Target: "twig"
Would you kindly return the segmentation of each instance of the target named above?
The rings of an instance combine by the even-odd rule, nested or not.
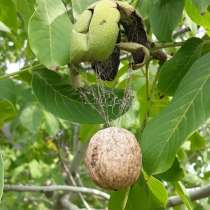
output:
[[[80,127],[80,124],[76,123],[72,123],[72,136],[73,147],[72,149],[74,154],[76,150],[77,151],[78,146],[79,142]],[[72,170],[72,166],[71,169],[70,168],[72,175],[74,171]],[[75,155],[74,156],[75,158]]]
[[[187,192],[189,196],[189,198],[193,201],[198,200],[209,197],[210,195],[210,184],[208,185],[203,187],[197,188],[188,189]],[[169,198],[168,202],[167,207],[171,207],[176,206],[182,204],[182,202],[180,198],[178,197],[180,196],[173,196]]]
[[[63,207],[67,210],[80,210],[78,207],[69,201],[70,196],[67,194],[68,195],[64,195],[61,199],[61,201],[60,201]]]
[[[148,48],[141,44],[134,42],[121,42],[116,45],[120,48],[120,49],[125,51],[133,53],[131,52],[135,52],[142,51],[144,52],[144,59],[141,63],[137,64],[134,64],[132,67],[134,70],[143,66],[149,61],[150,57],[150,52]]]
[[[70,163],[65,157],[65,153],[66,153],[68,157],[68,151],[65,150],[65,148],[59,147],[58,146],[59,150],[59,154],[58,152],[59,158],[60,160],[63,168],[67,175],[67,183],[72,185],[74,186],[78,185],[77,184],[74,179],[72,175],[71,171],[69,167]],[[82,193],[79,192],[78,194],[81,200],[85,207],[89,210],[91,209],[89,205],[83,196]],[[73,136],[74,138],[78,138],[78,132],[76,132]],[[64,156],[62,155],[63,153],[64,155]],[[73,131],[75,132],[75,130]]]
[[[191,31],[192,30],[188,27],[184,27],[186,28],[182,28],[178,30],[178,31],[173,34],[173,37],[174,39],[186,33]]]
[[[63,207],[67,210],[89,210],[86,208],[82,208],[82,209],[77,206],[73,203],[69,201],[70,196],[68,195],[64,195],[61,199],[60,201]],[[95,209],[91,208],[90,210],[98,210],[100,209]],[[100,210],[102,210],[101,208]]]
[[[80,168],[81,162],[84,158],[85,152],[88,144],[86,143],[84,143],[78,142],[78,146],[76,152],[74,156],[74,159],[72,160],[70,170],[73,176],[77,173],[79,166]]]
[[[72,186],[64,185],[60,185],[42,186],[22,185],[7,185],[7,183],[4,187],[4,192],[8,192],[12,191],[17,192],[40,192],[42,193],[59,191],[70,192],[80,193],[89,194],[95,195],[107,200],[111,197],[106,193],[99,191],[100,190],[84,187]]]
[[[21,69],[15,72],[8,74],[6,74],[2,76],[0,76],[0,80],[2,80],[17,76],[22,73],[25,72],[29,71],[30,70],[35,70],[37,68],[43,66],[40,64],[39,64],[32,66],[24,67]]]
[[[71,173],[70,169],[69,169],[67,164],[65,160],[62,156],[60,150],[59,153],[59,158],[61,162],[65,172],[66,172],[68,180],[69,185],[70,184],[73,184],[73,186],[76,186],[76,183]],[[82,194],[83,193],[78,192],[78,194],[85,207],[89,210],[90,210],[89,204],[87,203]]]
[[[173,47],[177,47],[184,46],[182,45],[186,42],[184,41],[182,42],[178,42],[164,43],[153,43],[154,46],[151,48],[152,53],[153,52],[161,49]]]

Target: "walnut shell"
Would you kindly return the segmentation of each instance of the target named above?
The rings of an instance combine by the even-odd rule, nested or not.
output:
[[[130,186],[136,182],[140,174],[141,166],[141,152],[140,147],[134,135],[130,132],[125,129],[121,128],[114,127],[110,127],[99,131],[91,138],[86,153],[85,162],[92,180],[98,185],[106,189],[112,189],[116,190]]]

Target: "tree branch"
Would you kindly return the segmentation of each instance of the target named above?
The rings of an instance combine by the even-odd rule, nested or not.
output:
[[[50,192],[59,191],[74,192],[79,193],[92,194],[100,197],[104,199],[109,200],[110,196],[107,193],[99,191],[100,190],[90,188],[73,186],[60,185],[42,186],[19,185],[18,185],[5,185],[4,188],[4,192],[12,192],[10,191],[19,192]],[[189,194],[190,199],[193,201],[198,200],[209,197],[210,195],[210,183],[209,185],[198,188],[198,187],[186,190]],[[167,207],[171,207],[176,206],[182,204],[182,202],[179,196],[171,196],[168,201]]]
[[[63,207],[67,210],[80,210],[77,206],[70,202],[69,199],[70,196],[68,195],[64,195],[61,199],[61,203]]]
[[[210,195],[210,184],[208,185],[203,187],[197,188],[199,187],[190,189],[187,190],[189,197],[192,201],[198,200],[209,197]],[[176,206],[182,204],[182,202],[180,198],[178,197],[180,196],[173,196],[169,198],[168,202],[167,207],[171,207]]]
[[[81,163],[84,158],[86,149],[88,145],[87,143],[81,143],[78,139],[79,143],[78,141],[78,146],[76,152],[74,156],[74,158],[71,163],[70,170],[73,176],[75,176],[76,172],[77,173],[79,166],[80,168]]]
[[[65,172],[66,172],[68,180],[69,181],[66,183],[71,184],[74,186],[76,186],[77,185],[72,175],[67,163],[65,159],[61,154],[61,151],[59,151],[59,158],[61,162]],[[78,192],[78,194],[82,202],[87,209],[90,210],[89,204],[86,201],[83,196],[81,192]],[[64,153],[66,152],[64,151],[63,151]]]
[[[4,192],[8,192],[12,191],[17,192],[43,192],[41,193],[60,191],[71,192],[88,194],[92,194],[100,197],[107,200],[111,197],[107,194],[107,193],[99,191],[100,190],[84,187],[73,186],[61,185],[42,186],[20,185],[5,185],[4,188]]]

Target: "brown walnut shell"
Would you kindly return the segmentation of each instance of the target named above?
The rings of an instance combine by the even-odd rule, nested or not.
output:
[[[141,156],[141,150],[139,145],[134,135],[126,129],[114,127],[110,127],[99,131],[91,138],[86,153],[85,162],[91,178],[98,185],[106,189],[113,189],[115,190],[124,188],[130,186],[136,182],[140,174],[142,157]]]

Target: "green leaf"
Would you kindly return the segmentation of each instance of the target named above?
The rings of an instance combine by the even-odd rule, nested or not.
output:
[[[201,15],[199,9],[193,4],[192,0],[186,0],[185,3],[185,9],[188,15],[192,20],[193,21],[197,24],[204,27],[207,30],[208,34],[209,36],[210,34],[210,13],[208,12],[207,12],[203,15]]]
[[[163,183],[154,177],[151,176],[147,181],[147,184],[153,195],[155,196],[159,203],[161,203],[165,208],[168,200],[168,195],[167,191],[164,186]]]
[[[10,101],[6,100],[0,100],[0,127],[2,126],[4,122],[9,120],[13,118],[16,114],[16,111],[14,106]]]
[[[17,102],[16,101],[16,94],[14,90],[16,89],[15,86],[14,82],[13,81],[8,79],[9,80],[0,80],[0,99],[5,99],[11,101],[13,103]]]
[[[66,120],[87,124],[95,124],[104,123],[107,119],[116,119],[121,115],[128,110],[121,111],[121,106],[123,95],[123,91],[116,90],[115,92],[111,89],[102,89],[101,91],[96,87],[83,88],[79,89],[75,89],[65,82],[60,75],[54,72],[45,69],[33,72],[33,80],[32,82],[33,90],[39,101],[43,106],[44,104],[45,109],[57,116]]]
[[[193,2],[197,7],[200,11],[201,15],[205,13],[207,9],[210,4],[210,0],[193,0]]]
[[[160,93],[157,87],[154,88],[153,92],[153,96],[151,97],[150,104],[148,104],[146,94],[146,85],[144,85],[140,90],[139,88],[138,95],[138,100],[140,103],[140,117],[141,121],[144,120],[145,115],[149,107],[150,111],[150,117],[154,117],[160,113],[170,102],[170,101],[169,97],[160,97]]]
[[[173,163],[172,167],[170,169],[163,173],[158,175],[157,177],[163,180],[170,182],[175,182],[182,179],[184,176],[184,172],[180,165],[180,164],[177,158],[176,158]]]
[[[22,110],[22,112],[20,116],[20,121],[25,128],[29,130],[32,134],[36,134],[38,131],[40,129],[43,118],[43,114],[39,106],[35,105],[30,105],[32,106],[27,106],[26,108]]]
[[[154,0],[140,0],[137,6],[137,12],[138,10],[140,14],[145,18],[147,18],[149,15],[154,2],[152,1]]]
[[[28,164],[30,173],[32,178],[34,179],[41,178],[43,175],[43,171],[42,164],[36,160],[33,160],[29,163]]]
[[[143,156],[143,165],[148,174],[156,174],[165,172],[170,168],[174,160],[177,151],[184,141],[188,137],[210,117],[210,96],[209,92],[210,88],[210,52],[197,60],[192,66],[181,82],[170,105],[165,109],[155,118],[150,121],[143,133],[141,144]]]
[[[72,4],[74,11],[77,15],[82,13],[85,9],[93,3],[97,1],[98,0],[72,0]]]
[[[46,130],[50,136],[54,136],[58,133],[59,129],[60,129],[58,120],[55,117],[55,116],[50,113],[45,111],[44,114],[44,120],[45,118],[44,125]]]
[[[159,40],[164,42],[165,41],[171,41],[172,37],[172,33],[175,28],[180,20],[181,19],[184,6],[184,0],[175,0],[177,1],[171,0],[159,0],[154,3],[151,10],[150,15],[150,22],[152,30],[152,31]]]
[[[24,21],[25,26],[26,30],[28,28],[28,24],[29,20],[32,15],[34,11],[34,7],[36,2],[35,0],[15,0],[16,4],[17,10],[20,14],[22,17]]]
[[[100,128],[100,126],[99,125],[87,124],[81,124],[80,127],[80,138],[79,138],[82,142],[86,142],[90,140],[90,139]]]
[[[15,85],[12,80],[0,80],[0,126],[2,126],[4,122],[9,120],[13,118],[15,116],[16,112],[14,105],[16,101],[16,94],[14,90],[15,90]]]
[[[166,194],[161,191],[163,189],[162,187],[156,191],[154,186],[151,181],[150,186],[151,187],[149,187],[146,180],[144,178],[142,174],[139,180],[136,184],[132,186],[130,191],[126,208],[126,210],[164,210],[164,204],[160,202],[156,196],[157,191],[158,192],[162,194]],[[151,189],[152,187],[153,191],[152,193]],[[155,193],[155,194],[153,193],[154,191]],[[164,191],[165,193],[165,188]]]
[[[181,182],[178,182],[176,185],[176,191],[178,194],[180,198],[181,199],[188,210],[193,210],[193,209],[190,199],[187,194],[186,190],[184,186]]]
[[[3,159],[1,153],[0,154],[0,199],[2,198],[4,183],[4,172]]]
[[[158,86],[162,93],[168,95],[173,95],[175,92],[180,82],[189,69],[196,59],[200,57],[202,52],[203,41],[200,39],[196,38],[192,38],[188,40],[187,40],[185,44],[183,46],[176,54],[173,58],[163,64],[160,70],[160,75],[159,79]]]
[[[190,138],[189,140],[191,141],[191,150],[194,151],[198,151],[205,148],[206,144],[206,140],[197,132],[195,132]]]
[[[111,197],[109,201],[109,205],[108,209],[111,210],[115,210],[117,209],[124,210],[126,205],[130,190],[130,188],[128,189],[124,189],[112,192],[111,195]]]
[[[17,27],[17,18],[16,9],[14,4],[12,0],[0,0],[0,21],[1,21],[7,26],[11,29],[15,31],[16,31]]]
[[[30,45],[33,52],[37,56],[41,63],[48,67],[53,69],[57,66],[64,65],[69,62],[70,40],[71,27],[72,25],[70,20],[66,12],[66,9],[61,0],[37,0],[38,5],[34,13],[29,22],[29,29],[28,29]]]

